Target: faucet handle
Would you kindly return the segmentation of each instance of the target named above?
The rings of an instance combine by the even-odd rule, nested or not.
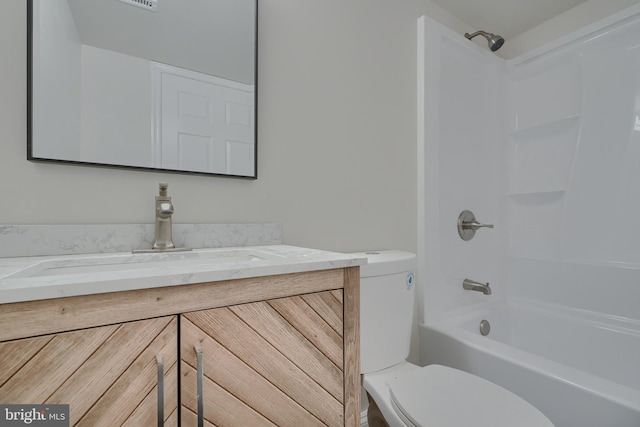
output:
[[[158,204],[158,211],[157,213],[159,217],[164,218],[169,218],[174,212],[174,208],[172,203],[170,202],[163,202]]]
[[[461,238],[466,241],[474,237],[475,231],[481,228],[494,228],[494,224],[485,224],[477,222],[475,216],[472,211],[465,210],[461,212],[458,218],[457,229],[458,227],[458,232]]]
[[[471,221],[473,222],[463,222],[462,224],[462,228],[463,230],[470,229],[475,231],[476,230],[480,228],[494,228],[494,224],[483,224],[476,221]]]

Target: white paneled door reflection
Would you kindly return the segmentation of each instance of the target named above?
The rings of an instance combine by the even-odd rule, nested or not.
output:
[[[154,146],[155,153],[154,158],[159,168],[174,169],[245,176],[255,176],[254,152],[254,99],[253,86],[189,72],[184,73],[164,72],[160,73],[160,99],[158,137]]]

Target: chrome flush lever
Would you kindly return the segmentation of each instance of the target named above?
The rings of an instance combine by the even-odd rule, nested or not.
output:
[[[494,228],[494,224],[484,224],[477,222],[475,216],[472,211],[467,210],[463,210],[459,216],[457,225],[458,227],[458,232],[460,236],[463,240],[467,241],[473,238],[477,229],[481,228]]]

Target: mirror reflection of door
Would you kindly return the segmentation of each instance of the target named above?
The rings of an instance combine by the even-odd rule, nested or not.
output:
[[[159,83],[155,88],[154,96],[159,96],[160,100],[158,132],[154,144],[154,159],[158,168],[187,170],[220,174],[254,176],[253,133],[253,109],[254,101],[253,86],[165,66],[158,65]]]

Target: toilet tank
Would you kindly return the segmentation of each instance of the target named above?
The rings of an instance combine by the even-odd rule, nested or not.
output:
[[[366,373],[377,371],[398,364],[409,356],[414,308],[415,279],[416,257],[414,253],[394,250],[385,250],[353,254],[362,257],[367,257],[369,264],[360,266],[360,326],[361,372]]]

